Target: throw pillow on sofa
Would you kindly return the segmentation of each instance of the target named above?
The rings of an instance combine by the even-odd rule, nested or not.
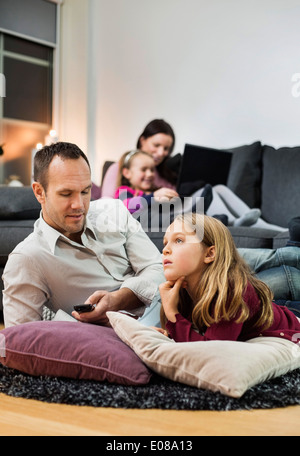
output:
[[[300,201],[299,197],[300,189],[300,180],[299,176],[300,164],[300,147],[283,147],[278,149],[265,145],[263,148],[263,167],[262,190],[262,203],[261,208],[262,212],[262,216],[266,221],[286,228],[288,221],[293,217],[300,215]]]
[[[261,204],[261,185],[262,173],[261,166],[262,152],[261,143],[258,141],[253,143],[253,144],[227,149],[233,153],[229,174],[227,182],[227,186],[251,208],[257,207],[259,208]]]

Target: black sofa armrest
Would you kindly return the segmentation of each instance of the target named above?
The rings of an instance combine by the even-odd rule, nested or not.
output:
[[[0,220],[16,220],[37,219],[40,213],[41,207],[36,198],[31,187],[30,186],[22,187],[15,187],[5,186],[0,188]]]

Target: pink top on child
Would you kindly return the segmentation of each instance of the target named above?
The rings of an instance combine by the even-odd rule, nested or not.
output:
[[[154,193],[147,194],[139,190],[135,190],[130,187],[126,186],[121,186],[117,188],[115,193],[114,198],[122,200],[124,204],[130,212],[130,213],[134,213],[142,210],[146,208],[151,203],[151,199]]]

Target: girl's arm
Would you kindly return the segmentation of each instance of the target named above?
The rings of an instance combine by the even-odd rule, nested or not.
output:
[[[241,332],[244,323],[236,323],[234,320],[230,321],[224,321],[222,320],[218,323],[216,323],[207,328],[204,334],[198,333],[193,327],[191,322],[184,318],[181,314],[177,313],[175,318],[175,322],[167,321],[166,328],[171,338],[178,342],[206,341],[215,340],[227,340],[236,341]]]
[[[191,322],[184,318],[181,314],[177,313],[175,317],[175,323],[169,320],[166,324],[166,328],[168,332],[170,338],[171,338],[177,342],[185,342],[202,341],[207,340],[205,337],[193,329]]]
[[[178,313],[172,320],[167,322],[166,327],[171,337],[177,342],[199,341],[220,340],[228,340],[232,341],[241,340],[246,340],[254,336],[252,325],[249,325],[249,321],[237,323],[235,319],[228,321],[222,319],[208,327],[203,334],[199,334],[193,327],[192,323],[183,317],[181,314]],[[260,301],[252,285],[248,284],[243,297],[250,310],[250,318],[254,317],[260,308]],[[246,323],[246,329],[244,326]]]

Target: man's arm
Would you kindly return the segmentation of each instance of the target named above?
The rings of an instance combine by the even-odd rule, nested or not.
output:
[[[105,213],[106,218],[105,220],[109,219],[111,223],[110,228],[119,230],[124,243],[124,252],[132,270],[132,274],[128,274],[118,291],[109,292],[100,289],[87,299],[85,303],[98,303],[95,309],[88,315],[73,313],[80,321],[107,322],[106,313],[109,310],[125,310],[139,317],[143,315],[146,307],[150,305],[158,289],[159,284],[164,281],[164,277],[160,252],[142,229],[140,223],[132,217],[120,200],[114,200],[114,204],[111,202],[100,201],[95,207],[95,214],[100,213]],[[113,258],[110,258],[110,266],[112,266]]]
[[[9,257],[4,270],[3,277],[4,286],[3,297],[3,306],[4,322],[6,327],[28,322],[42,319],[43,304],[47,302],[48,298],[47,292],[41,280],[40,274],[36,270],[30,258],[22,254],[12,253]]]
[[[140,223],[127,211],[126,213],[127,221],[127,228],[126,251],[133,270],[135,274],[133,277],[127,279],[123,282],[122,287],[131,289],[134,293],[146,306],[150,305],[159,286],[165,279],[163,272],[161,254],[157,248],[141,227]]]
[[[111,292],[103,290],[99,290],[94,293],[87,299],[86,303],[96,304],[95,309],[91,312],[83,313],[73,312],[72,315],[78,320],[84,322],[108,325],[108,320],[106,316],[106,311],[117,311],[124,310],[138,317],[142,316],[147,306],[151,304],[153,298],[157,291],[159,285],[164,279],[163,271],[159,253],[153,243],[149,239],[145,232],[141,239],[145,244],[142,249],[135,248],[135,255],[131,255],[132,262],[132,266],[136,265],[136,276],[125,280],[120,289],[116,291]],[[144,265],[145,260],[138,260],[138,254],[144,247],[148,252],[148,259]],[[147,250],[148,241],[151,243]],[[138,265],[143,267],[139,269]]]

